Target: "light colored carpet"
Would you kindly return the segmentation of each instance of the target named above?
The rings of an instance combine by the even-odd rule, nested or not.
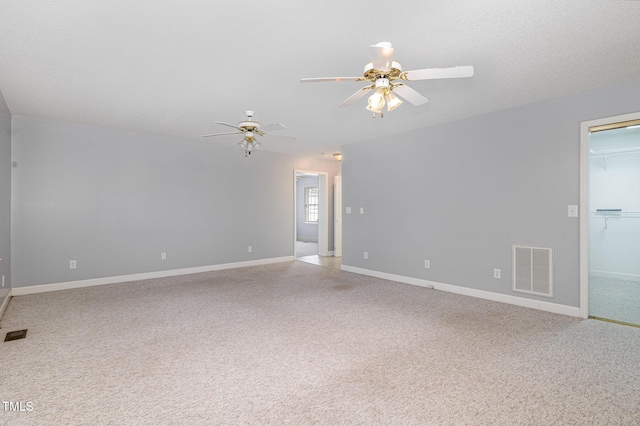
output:
[[[640,282],[598,277],[591,276],[589,280],[589,314],[593,316],[640,325]]]
[[[16,297],[11,302],[0,324],[4,332],[28,327],[28,338],[0,344],[1,373],[0,400],[32,402],[33,412],[0,412],[0,423],[15,425],[213,425],[217,424],[370,425],[640,425],[640,329],[592,320],[582,320],[358,275],[299,262],[286,263]]]

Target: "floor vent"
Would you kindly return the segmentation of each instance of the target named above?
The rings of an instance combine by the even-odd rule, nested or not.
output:
[[[553,297],[553,270],[552,249],[521,246],[513,245],[513,290],[517,292],[521,292],[549,297]]]
[[[7,333],[4,341],[6,342],[8,341],[20,339],[25,338],[27,333],[27,329],[23,329],[25,330],[12,331]]]

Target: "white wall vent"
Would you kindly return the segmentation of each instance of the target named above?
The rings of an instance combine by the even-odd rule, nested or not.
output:
[[[549,297],[553,297],[553,266],[552,249],[548,248],[539,248],[513,245],[513,290],[517,292],[521,292]]]

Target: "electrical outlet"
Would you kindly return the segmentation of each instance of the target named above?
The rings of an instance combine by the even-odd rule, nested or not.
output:
[[[76,269],[77,267],[77,261],[75,260],[70,260],[69,263],[69,269]]]
[[[161,260],[165,260],[167,259],[167,255],[166,252],[162,252],[161,255]]]
[[[430,267],[430,262],[429,260],[425,260],[424,263],[424,267],[425,269],[429,269]]]
[[[501,278],[501,270],[496,268],[495,270],[494,268],[494,278],[499,279]]]
[[[251,253],[252,251],[252,246],[248,246],[248,252]]]
[[[364,260],[365,259],[368,259],[368,252],[365,251],[363,255]]]
[[[351,207],[347,207],[345,208],[346,214],[351,214]]]

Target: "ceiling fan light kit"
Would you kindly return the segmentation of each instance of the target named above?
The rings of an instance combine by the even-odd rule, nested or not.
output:
[[[403,102],[392,92],[393,88],[390,84],[389,79],[384,77],[376,79],[375,86],[376,88],[374,92],[368,99],[368,104],[366,109],[373,112],[373,117],[374,119],[377,112],[382,118],[384,115],[382,110],[386,102],[387,107],[387,111],[391,111],[400,106]]]
[[[248,140],[246,139],[239,143],[238,144],[239,148],[245,151],[245,157],[246,157],[251,154],[251,152],[256,150],[262,145],[258,142],[253,140]]]
[[[381,42],[370,46],[372,61],[364,67],[363,77],[302,78],[301,82],[357,81],[366,81],[374,83],[361,89],[345,100],[340,106],[350,105],[366,95],[369,90],[373,90],[373,94],[369,96],[366,109],[373,113],[373,119],[377,113],[383,118],[383,109],[386,103],[387,111],[391,111],[399,107],[403,102],[396,94],[415,106],[421,105],[428,102],[428,98],[401,82],[394,83],[395,80],[410,81],[432,79],[459,78],[472,77],[474,72],[472,66],[460,66],[448,68],[436,68],[416,70],[403,72],[401,64],[393,59],[394,50],[390,42]]]

